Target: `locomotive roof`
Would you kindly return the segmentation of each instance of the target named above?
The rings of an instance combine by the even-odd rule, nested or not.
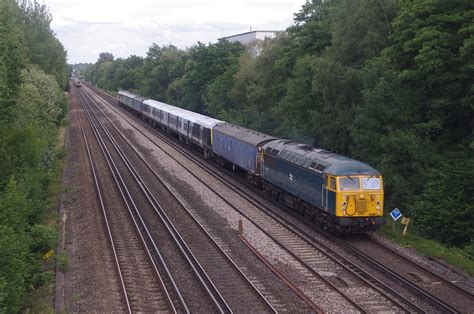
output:
[[[144,100],[144,104],[145,104],[163,111],[168,112],[172,114],[195,123],[197,123],[205,127],[210,128],[214,127],[217,123],[221,123],[222,121],[197,113],[181,108],[177,107],[161,102],[150,99]]]
[[[336,176],[353,175],[381,175],[378,171],[369,165],[365,163],[322,149],[299,143],[287,140],[276,140],[264,145],[265,153],[287,160],[292,163],[296,164],[303,167],[309,168],[317,172]]]
[[[249,144],[256,146],[264,142],[265,142],[277,139],[272,136],[239,126],[228,123],[223,123],[215,126],[214,129],[224,134]]]

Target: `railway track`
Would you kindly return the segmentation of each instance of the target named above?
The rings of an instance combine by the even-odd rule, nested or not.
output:
[[[149,202],[153,204],[155,215],[165,222],[165,226],[177,241],[192,263],[195,269],[199,270],[201,278],[205,279],[207,288],[214,299],[218,301],[220,311],[228,312],[245,309],[263,312],[276,312],[275,308],[268,302],[266,298],[232,260],[219,243],[219,239],[214,239],[193,216],[186,206],[172,190],[140,155],[113,124],[110,120],[110,127],[108,128],[96,117],[97,121],[109,136],[110,140],[115,142],[114,146],[126,163],[129,170],[140,184],[143,193],[147,195]],[[147,180],[154,176],[154,181],[148,181],[148,186],[153,185],[153,191],[159,191],[159,193],[153,192],[147,187]],[[147,221],[151,220],[153,215],[149,213],[146,218]],[[140,175],[139,172],[143,173],[144,168],[149,175]],[[125,154],[125,146],[129,151],[134,153]],[[88,103],[93,106],[93,102],[90,97]],[[117,139],[121,137],[120,144],[112,137]],[[245,299],[245,305],[241,304]],[[110,133],[115,133],[114,137]],[[206,246],[206,250],[201,249]]]
[[[268,213],[258,210],[262,205],[251,199],[241,191],[229,186],[237,193],[255,206],[257,210],[246,212],[242,211],[232,204],[226,201],[229,205],[255,223],[257,227],[269,236],[306,268],[306,276],[308,280],[320,282],[319,289],[327,289],[328,286],[339,294],[355,309],[360,312],[391,311],[407,312],[412,311],[423,311],[417,305],[410,301],[399,297],[397,291],[391,289],[365,271],[358,268],[334,251],[330,255],[300,235],[295,235],[294,230],[290,230],[283,224],[274,218],[270,219]],[[161,138],[177,149],[201,167],[205,168],[208,173],[225,185],[230,185],[216,176],[213,170],[201,160],[192,155],[186,150],[182,151],[182,147],[166,138]],[[163,136],[146,124],[141,125],[158,136]],[[369,289],[371,293],[359,294],[363,289]],[[207,183],[198,178],[203,183],[213,190]],[[355,293],[354,286],[356,286],[359,293]],[[177,160],[184,168],[188,167]],[[190,173],[194,172],[188,169]]]
[[[368,238],[359,238],[347,239],[343,241],[335,239],[352,252],[359,255],[363,254],[363,258],[381,269],[385,272],[389,272],[393,269],[400,269],[397,273],[401,281],[407,281],[419,288],[422,294],[426,293],[428,298],[438,299],[432,301],[437,303],[441,301],[442,305],[453,312],[457,312],[468,313],[474,309],[474,295],[469,291],[457,285],[406,257],[383,244],[375,240]]]
[[[123,297],[124,311],[131,312],[155,311],[176,313],[177,309],[171,299],[170,295],[164,287],[162,278],[159,273],[156,266],[151,258],[151,253],[145,244],[145,241],[138,228],[134,230],[129,223],[128,218],[111,211],[120,209],[108,197],[104,195],[105,187],[109,185],[110,181],[105,183],[107,176],[97,174],[100,173],[98,163],[100,158],[93,158],[93,152],[98,150],[92,148],[91,137],[95,137],[95,134],[87,136],[86,128],[78,111],[76,110],[88,157],[92,172],[98,199],[100,204],[106,230],[114,259]],[[144,283],[148,285],[149,290],[145,292],[139,286]],[[78,105],[76,96],[76,106]],[[184,303],[182,308],[186,308]]]

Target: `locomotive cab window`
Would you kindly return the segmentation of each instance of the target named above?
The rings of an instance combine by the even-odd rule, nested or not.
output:
[[[362,187],[365,190],[380,190],[381,186],[381,182],[379,177],[363,177],[362,179],[361,177]]]
[[[342,191],[356,190],[360,190],[360,182],[358,177],[354,177],[348,176],[347,177],[343,177],[339,178],[339,189]]]
[[[331,190],[335,191],[336,189],[336,178],[332,177],[326,177],[326,184],[325,184],[328,189]]]

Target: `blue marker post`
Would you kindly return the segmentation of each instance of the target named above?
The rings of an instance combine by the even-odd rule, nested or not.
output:
[[[403,216],[402,214],[398,208],[394,208],[390,213],[390,215],[394,221],[393,224],[393,232],[395,232],[395,225],[397,220]]]

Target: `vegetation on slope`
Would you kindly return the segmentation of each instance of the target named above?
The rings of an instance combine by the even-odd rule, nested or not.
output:
[[[58,176],[57,161],[61,155],[61,151],[57,149],[58,131],[64,120],[67,103],[64,90],[67,86],[66,53],[62,45],[55,37],[50,27],[51,17],[45,7],[36,2],[26,1],[19,4],[12,0],[0,0],[0,173],[0,312],[17,312],[24,306],[27,295],[36,289],[50,283],[53,278],[53,273],[43,266],[42,255],[56,247],[57,233],[53,225],[47,223],[46,211],[51,205],[51,183]]]

